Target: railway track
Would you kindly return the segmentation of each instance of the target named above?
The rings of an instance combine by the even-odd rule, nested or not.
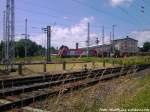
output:
[[[93,85],[97,83],[102,80],[107,80],[112,78],[117,77],[121,75],[124,75],[128,73],[133,73],[135,70],[138,71],[148,68],[150,65],[139,65],[135,67],[131,66],[130,66],[123,68],[119,67],[115,68],[102,69],[86,71],[79,72],[75,72],[70,74],[57,74],[56,76],[54,75],[51,76],[49,75],[44,78],[39,76],[40,77],[32,77],[24,79],[14,79],[4,80],[2,84],[5,85],[5,88],[1,88],[0,93],[1,99],[9,102],[3,104],[0,104],[0,110],[3,111],[10,110],[16,108],[20,108],[28,105],[34,102],[39,101],[45,99],[50,96],[59,95],[57,94],[63,93],[63,94],[67,92],[81,88],[82,88]],[[11,84],[13,81],[13,87]],[[42,78],[41,80],[39,79]],[[33,79],[33,83],[32,81]],[[27,86],[26,84],[27,82]]]
[[[107,69],[100,71],[102,70],[98,71],[99,70],[92,71],[81,73],[81,75],[75,75],[68,77],[69,76],[65,77],[62,77],[62,76],[56,80],[56,78],[53,80],[43,80],[43,82],[33,83],[29,85],[16,86],[5,88],[4,87],[1,91],[0,89],[0,98],[4,97],[5,96],[17,95],[21,93],[33,91],[39,89],[45,88],[49,88],[54,86],[58,86],[62,84],[71,83],[69,82],[74,82],[90,78],[97,78],[101,76],[102,74],[104,75],[120,72],[121,70],[121,68],[115,68],[111,69]],[[128,68],[122,70],[124,71],[121,73],[123,73],[128,70]]]
[[[57,74],[52,74],[37,76],[23,78],[19,78],[11,79],[0,80],[0,89],[4,89],[5,88],[17,86],[28,85],[35,83],[39,83],[49,81],[55,81],[65,79],[67,78],[65,77],[69,78],[80,77],[84,76],[88,76],[89,74],[89,72],[91,72],[95,74],[99,73],[100,74],[104,73],[103,74],[103,75],[113,73],[118,72],[123,68],[121,67],[118,67],[114,68],[101,69],[91,70],[87,70],[76,72],[67,73]],[[123,69],[127,69],[130,67],[127,67]]]

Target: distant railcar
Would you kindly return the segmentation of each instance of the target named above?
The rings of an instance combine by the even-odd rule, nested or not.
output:
[[[59,55],[61,57],[78,57],[87,56],[87,52],[88,54],[87,50],[83,49],[67,49],[69,48],[65,46],[63,47],[59,50],[58,56]],[[89,56],[97,56],[97,51],[93,49],[91,50],[89,50]]]

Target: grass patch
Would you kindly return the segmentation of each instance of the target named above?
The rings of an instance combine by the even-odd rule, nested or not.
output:
[[[150,56],[132,56],[132,57],[116,58],[106,58],[104,59],[106,63],[115,64],[125,65],[146,64],[150,64]],[[57,56],[52,56],[52,62],[64,62],[62,61],[71,62],[81,61],[86,62],[103,62],[103,59],[100,57],[87,57],[73,58],[74,57],[70,58],[61,58]],[[46,57],[39,56],[35,56],[37,57],[28,57],[27,60],[30,60],[32,62],[44,62],[45,58]],[[22,58],[17,58],[16,61],[18,62],[22,62],[26,59]]]
[[[149,108],[150,110],[150,73],[148,77],[147,75],[144,79],[140,80],[139,81],[140,86],[141,87],[137,88],[137,92],[135,94],[132,98],[132,99],[129,100],[128,98],[127,101],[121,105],[125,108],[138,108],[142,109],[146,108],[145,109]]]
[[[106,98],[106,103],[102,105],[102,108],[113,108],[117,109],[115,108],[126,109],[150,109],[150,72],[149,75],[146,76],[142,78],[128,80],[127,82],[120,86],[119,84],[118,87],[115,88],[117,88],[111,95]]]

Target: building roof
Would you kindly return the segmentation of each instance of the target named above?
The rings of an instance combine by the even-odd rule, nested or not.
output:
[[[118,39],[117,39],[113,41],[118,41],[127,40],[131,40],[138,41],[138,40],[131,38],[127,36],[126,38]]]
[[[100,45],[93,45],[89,46],[89,48],[102,47],[104,46],[102,45],[98,44]],[[104,44],[105,48],[107,45],[109,48],[110,44]],[[87,49],[87,47],[81,47],[83,48],[79,48],[82,49]]]

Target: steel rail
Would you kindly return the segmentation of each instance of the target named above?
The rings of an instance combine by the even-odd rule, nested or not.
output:
[[[19,86],[28,85],[36,83],[40,83],[47,82],[56,81],[66,79],[67,76],[68,80],[70,78],[81,77],[89,75],[89,74],[91,71],[96,74],[98,73],[100,73],[98,74],[103,73],[103,75],[109,74],[112,73],[118,72],[123,69],[126,70],[124,69],[128,69],[132,67],[133,66],[129,66],[127,67],[119,67],[113,68],[101,69],[91,70],[76,72],[67,73],[57,74],[48,75],[38,76],[30,77],[22,78],[8,79],[4,80],[0,80],[0,89],[8,88],[13,87]],[[150,65],[139,65],[137,66],[136,67],[144,68],[150,66]]]
[[[43,82],[54,81],[65,79],[66,77],[71,78],[85,76],[89,75],[89,72],[91,71],[97,73],[97,72],[99,73],[103,73],[104,69],[105,71],[104,75],[107,74],[115,72],[119,72],[122,68],[123,67],[115,67],[117,68],[112,68],[100,69],[92,70],[87,70],[76,72],[65,73],[53,74],[43,75],[30,77],[20,78],[10,79],[0,80],[0,89],[11,87],[18,86],[27,85],[35,83],[39,83]],[[128,68],[127,66],[126,69]]]
[[[37,92],[41,92],[38,95],[30,96],[26,98],[19,99],[15,101],[13,101],[9,103],[5,104],[1,104],[0,106],[0,110],[3,111],[10,110],[16,108],[20,108],[28,105],[36,101],[40,101],[45,99],[46,98],[48,97],[46,96],[51,96],[58,95],[60,92],[60,90],[58,90],[48,91],[49,89],[47,89],[43,92],[42,91],[44,90],[37,90]],[[80,88],[82,88],[93,85],[97,83],[102,80],[108,80],[113,78],[116,77],[123,75],[129,72],[127,71],[123,71],[122,74],[118,73],[116,73],[109,75],[104,75],[103,77],[99,78],[95,78],[90,80],[86,82],[86,84],[84,83],[76,84],[69,86],[65,88],[63,93],[70,92],[68,91],[76,90]],[[149,67],[150,67],[150,65],[141,65],[136,67],[137,71],[143,70]],[[133,69],[135,69],[134,66]],[[47,92],[45,92],[46,90],[47,90]],[[132,72],[134,72],[133,70]]]
[[[92,71],[88,74],[90,75],[84,75],[76,77],[63,79],[61,80],[47,82],[37,83],[29,85],[19,86],[17,87],[7,88],[0,90],[0,98],[7,96],[16,95],[20,94],[20,93],[33,91],[39,89],[45,88],[49,88],[54,86],[58,86],[59,85],[68,83],[82,80],[89,78],[97,78],[101,76],[102,74],[105,75],[103,74],[108,75],[104,73],[108,71],[106,69],[106,71],[102,73],[100,72],[101,73],[97,72],[92,72]],[[119,71],[121,70],[113,72],[111,73],[114,73],[121,72]],[[126,69],[124,69],[123,72],[128,70]],[[108,74],[110,74],[109,72]]]

